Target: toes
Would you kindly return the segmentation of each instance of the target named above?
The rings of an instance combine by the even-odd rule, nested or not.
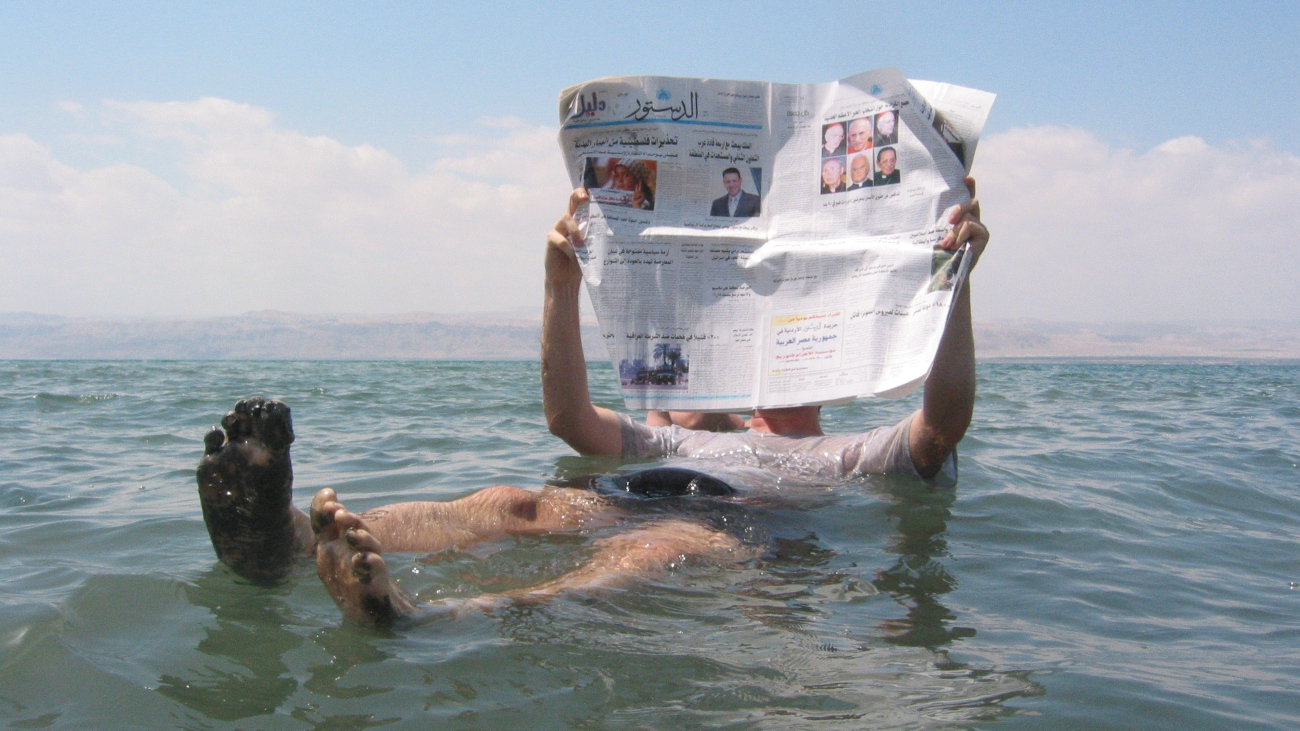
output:
[[[213,454],[220,450],[224,445],[226,441],[226,436],[220,428],[214,427],[204,436],[205,454]]]
[[[268,448],[278,450],[287,449],[295,439],[292,427],[291,410],[285,403],[277,400],[267,400],[261,397],[250,397],[236,402],[234,409],[223,418],[222,427],[226,430],[227,441],[231,442],[255,439]]]
[[[284,402],[276,400],[262,402],[254,414],[254,431],[256,435],[265,446],[272,449],[286,449],[291,445],[295,438],[293,433],[290,409]]]
[[[366,529],[366,525],[358,515],[352,513],[339,504],[338,509],[335,513],[335,520],[341,531],[346,532],[353,530]]]
[[[371,552],[358,552],[352,556],[351,567],[353,575],[363,584],[370,584],[373,580],[386,574],[386,566],[384,560],[380,554]]]
[[[360,552],[366,552],[378,554],[382,552],[382,547],[378,540],[364,528],[348,528],[344,534],[347,542],[351,548]]]
[[[337,502],[337,494],[332,488],[325,488],[318,491],[312,500],[310,510],[313,516],[317,513],[322,512],[325,504],[331,502]]]
[[[335,491],[327,488],[319,491],[313,499],[310,509],[310,516],[313,533],[317,535],[318,540],[334,540],[339,536],[335,516],[343,508],[337,501]]]
[[[251,397],[246,399],[242,399],[235,404],[234,409],[226,414],[222,421],[222,427],[226,430],[228,441],[233,442],[246,439],[253,434],[252,418],[254,413],[260,410],[264,400],[260,397]]]

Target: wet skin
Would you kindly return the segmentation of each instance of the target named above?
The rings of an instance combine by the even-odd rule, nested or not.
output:
[[[611,586],[665,571],[667,565],[690,556],[707,556],[716,561],[734,560],[740,547],[736,539],[700,524],[678,519],[659,520],[594,542],[595,554],[584,567],[552,581],[505,594],[430,603],[417,602],[389,576],[382,550],[434,553],[510,536],[576,531],[622,523],[628,514],[591,490],[547,486],[536,492],[499,484],[450,502],[418,501],[388,505],[357,515],[345,510],[332,489],[318,491],[309,516],[292,506],[292,470],[289,450],[294,438],[288,405],[255,397],[242,400],[205,439],[205,451],[197,470],[200,500],[212,543],[219,559],[246,580],[271,585],[289,576],[298,557],[314,555],[320,579],[347,619],[361,623],[386,625],[411,615],[436,616],[471,608],[487,609],[509,601],[546,599],[565,591]],[[660,468],[610,478],[614,490],[650,497],[732,494],[730,485],[692,470]]]
[[[672,519],[658,521],[598,540],[593,544],[594,554],[582,567],[549,582],[500,594],[487,594],[470,598],[420,602],[398,585],[388,572],[381,542],[369,531],[365,519],[348,511],[330,488],[318,492],[311,505],[311,521],[317,537],[316,557],[318,575],[345,618],[358,623],[388,625],[403,619],[424,619],[457,614],[467,609],[490,609],[512,602],[541,602],[568,591],[583,591],[620,586],[666,572],[668,566],[692,557],[716,563],[735,562],[752,554],[732,536],[691,521]]]
[[[255,397],[239,401],[222,420],[222,428],[213,428],[205,437],[205,453],[198,464],[197,479],[204,519],[218,558],[242,577],[259,584],[272,584],[286,577],[296,557],[309,554],[310,533],[305,514],[292,508],[292,469],[289,450],[294,438],[289,407],[283,403]]]

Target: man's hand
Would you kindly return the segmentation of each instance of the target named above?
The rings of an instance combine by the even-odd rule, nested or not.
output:
[[[584,247],[585,245],[579,225],[573,216],[580,206],[588,202],[590,194],[583,188],[577,188],[570,194],[567,213],[559,219],[554,228],[548,234],[545,261],[545,269],[548,286],[563,286],[576,287],[581,283],[582,275],[575,251],[575,247]]]
[[[948,213],[948,223],[953,227],[940,242],[939,246],[948,252],[955,252],[969,241],[973,267],[989,241],[989,233],[980,220],[980,203],[976,195],[976,184],[974,178],[966,177],[964,181],[972,197],[967,202],[954,206]]]

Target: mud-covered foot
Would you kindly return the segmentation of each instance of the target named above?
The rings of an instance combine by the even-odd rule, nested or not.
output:
[[[313,542],[306,515],[292,507],[292,471],[289,449],[294,439],[289,407],[282,402],[254,397],[242,400],[222,419],[222,429],[214,428],[205,436],[205,452],[196,471],[203,516],[218,558],[242,577],[263,584],[278,582],[288,574],[297,556],[309,554]]]
[[[398,586],[388,573],[379,541],[371,535],[360,517],[347,511],[338,501],[334,490],[324,489],[317,493],[311,504],[311,524],[316,536],[316,556],[318,573],[328,592],[342,611],[345,618],[363,624],[390,624],[400,618],[415,614],[417,606],[413,598]]]

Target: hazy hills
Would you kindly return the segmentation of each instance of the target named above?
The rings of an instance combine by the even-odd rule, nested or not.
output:
[[[446,315],[424,313],[384,316],[310,315],[265,311],[226,317],[187,319],[72,318],[21,313],[0,314],[0,359],[196,359],[200,360],[291,359],[395,360],[414,359],[537,359],[540,330],[540,310]],[[1025,358],[1241,358],[1300,359],[1300,323],[1187,324],[1087,324],[1016,320],[977,323],[976,332],[979,356],[986,359]],[[588,357],[602,360],[605,352],[593,319],[582,326]]]

